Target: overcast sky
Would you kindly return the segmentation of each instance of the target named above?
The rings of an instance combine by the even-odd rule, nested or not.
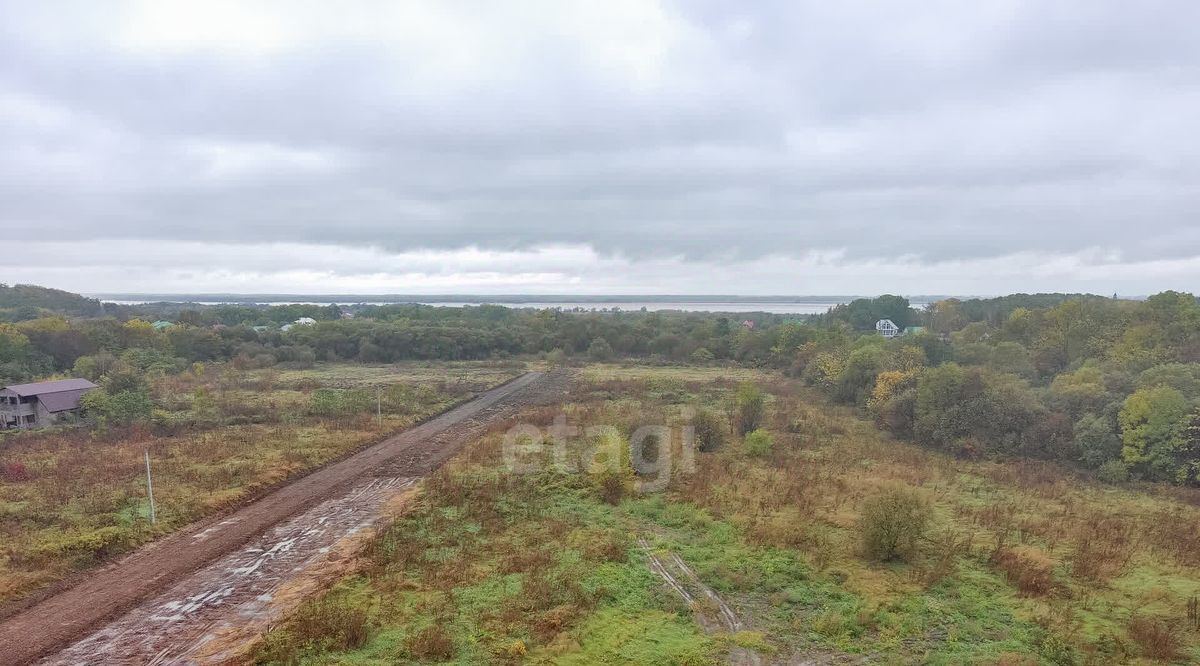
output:
[[[790,1],[302,2],[172,2],[118,3],[0,0],[0,282],[30,282],[85,292],[492,293],[992,294],[1023,290],[1143,294],[1165,289],[1200,290],[1200,3],[1189,0],[800,2]]]

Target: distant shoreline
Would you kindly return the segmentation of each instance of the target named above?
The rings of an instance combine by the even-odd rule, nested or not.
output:
[[[333,303],[344,304],[367,303],[427,303],[431,304],[460,303],[594,303],[598,304],[639,302],[652,303],[792,303],[799,304],[846,303],[858,298],[874,298],[870,296],[846,294],[791,296],[784,295],[766,296],[724,295],[676,295],[668,294],[646,295],[624,294],[600,295],[538,294],[491,295],[475,294],[252,294],[206,293],[165,294],[159,293],[102,293],[85,295],[107,302],[137,302],[258,304],[271,303]],[[910,295],[910,301],[929,302],[949,298],[944,295]],[[976,296],[960,296],[957,298],[973,298]]]
[[[459,307],[487,305],[525,309],[557,309],[568,311],[601,312],[672,311],[738,314],[765,313],[780,315],[805,316],[823,315],[832,308],[854,300],[854,296],[794,297],[735,296],[619,296],[611,295],[578,297],[530,295],[510,296],[432,295],[274,295],[192,294],[182,295],[148,294],[100,295],[105,302],[130,306],[155,304],[188,305],[207,307],[226,305],[248,307],[339,304],[347,306],[417,304],[441,307]],[[920,308],[934,299],[914,298],[913,303]]]

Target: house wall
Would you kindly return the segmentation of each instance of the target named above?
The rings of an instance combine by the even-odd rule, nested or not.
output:
[[[58,415],[48,410],[38,398],[28,398],[26,402],[21,402],[15,405],[7,404],[0,404],[0,428],[18,428],[48,426],[54,424],[58,419]],[[11,395],[4,397],[16,397]]]
[[[45,426],[53,424],[57,419],[56,415],[46,409],[42,402],[39,399],[36,404],[36,425]]]
[[[23,427],[27,416],[35,413],[36,405],[26,402],[17,402],[17,404],[9,404],[9,401],[20,401],[19,395],[6,389],[0,389],[0,428],[10,427]]]

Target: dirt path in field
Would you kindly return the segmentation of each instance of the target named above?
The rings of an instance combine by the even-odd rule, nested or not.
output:
[[[697,575],[675,552],[657,553],[645,538],[639,538],[639,544],[647,556],[651,570],[691,607],[698,622],[707,634],[721,631],[732,634],[747,629],[746,625],[717,593],[703,583]],[[734,645],[729,652],[727,658],[728,663],[740,666],[759,666],[763,663],[762,658],[756,651]]]
[[[525,405],[562,399],[570,378],[563,372],[528,373],[424,423],[282,487],[229,514],[197,523],[143,548],[80,583],[0,622],[0,663],[25,665],[49,654],[48,663],[136,664],[220,661],[243,647],[270,622],[295,604],[352,553],[368,531],[396,506],[416,478],[430,473],[494,421],[508,416]]]

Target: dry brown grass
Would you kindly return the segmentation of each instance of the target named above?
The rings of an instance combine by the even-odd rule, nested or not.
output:
[[[1054,576],[1055,561],[1037,548],[1027,546],[1019,546],[1010,548],[1006,547],[1001,549],[992,556],[992,563],[1022,595],[1044,597],[1053,593],[1057,586]]]
[[[88,567],[198,518],[223,509],[273,485],[343,455],[446,405],[456,395],[486,378],[500,379],[495,370],[470,367],[458,378],[452,368],[422,370],[426,376],[440,375],[445,394],[402,381],[404,370],[331,364],[306,373],[290,371],[286,380],[271,371],[248,375],[213,370],[197,375],[190,373],[155,380],[152,389],[160,405],[178,411],[152,423],[91,431],[85,427],[4,434],[0,450],[0,604],[81,568]],[[326,418],[306,414],[309,398],[295,386],[360,388],[384,380],[394,396],[385,391],[384,431],[374,420],[374,399],[369,412]],[[144,477],[144,451],[150,451],[159,510],[157,526],[149,526]],[[394,398],[393,413],[388,413],[387,399]]]
[[[1107,581],[1125,572],[1138,548],[1137,538],[1130,523],[1099,511],[1093,511],[1081,517],[1074,530],[1074,547],[1071,558],[1071,572],[1076,577],[1094,581]]]
[[[440,624],[434,624],[423,629],[408,638],[405,642],[405,647],[408,655],[419,660],[440,662],[449,660],[455,656],[455,647],[452,638],[447,630]]]
[[[1165,661],[1172,661],[1180,658],[1183,648],[1183,641],[1179,628],[1173,623],[1161,618],[1136,615],[1130,618],[1127,628],[1129,637],[1138,645],[1142,654],[1147,657]]]

